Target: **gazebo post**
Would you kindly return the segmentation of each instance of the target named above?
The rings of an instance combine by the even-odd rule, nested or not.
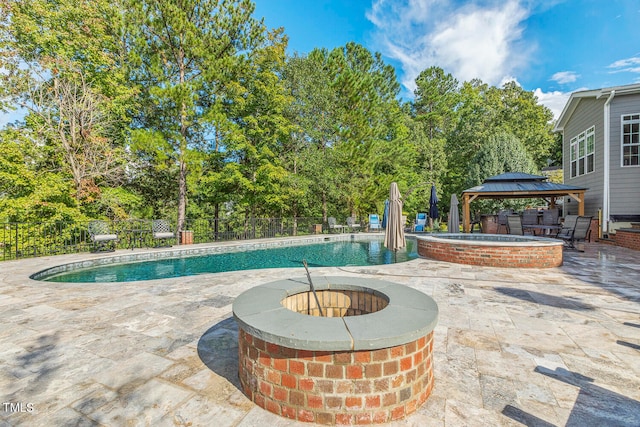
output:
[[[469,195],[467,194],[463,194],[463,229],[465,233],[469,233],[470,231],[470,204]]]
[[[584,205],[584,192],[580,192],[582,193],[578,193],[579,198],[578,203],[578,215],[580,216],[584,216],[584,210],[585,212]]]

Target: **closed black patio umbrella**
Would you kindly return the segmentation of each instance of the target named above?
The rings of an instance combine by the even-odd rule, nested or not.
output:
[[[439,215],[438,209],[437,205],[438,201],[435,184],[431,186],[431,192],[429,204],[429,216],[431,220],[431,227],[433,227],[433,221],[437,219]]]

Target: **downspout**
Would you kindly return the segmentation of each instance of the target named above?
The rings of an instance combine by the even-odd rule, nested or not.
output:
[[[603,195],[602,214],[601,233],[603,236],[608,234],[609,229],[610,207],[610,104],[615,95],[615,90],[612,90],[604,105],[604,131],[603,174]]]

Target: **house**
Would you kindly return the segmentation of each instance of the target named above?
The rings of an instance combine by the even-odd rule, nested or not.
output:
[[[601,235],[605,236],[619,228],[628,226],[630,222],[640,221],[640,83],[622,86],[574,92],[570,97],[555,125],[555,131],[563,134],[563,158],[564,180],[566,184],[587,188],[584,205],[585,215],[600,219]],[[564,214],[577,214],[576,202],[565,197]]]

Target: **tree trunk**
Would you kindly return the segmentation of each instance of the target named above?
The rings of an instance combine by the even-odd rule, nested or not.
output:
[[[187,193],[187,167],[186,163],[182,157],[180,160],[180,169],[178,181],[179,192],[178,209],[178,216],[177,220],[178,226],[178,231],[181,232],[184,230],[186,215]]]
[[[322,194],[322,206],[323,218],[323,222],[327,222],[328,214],[327,200],[325,191],[323,191]]]

